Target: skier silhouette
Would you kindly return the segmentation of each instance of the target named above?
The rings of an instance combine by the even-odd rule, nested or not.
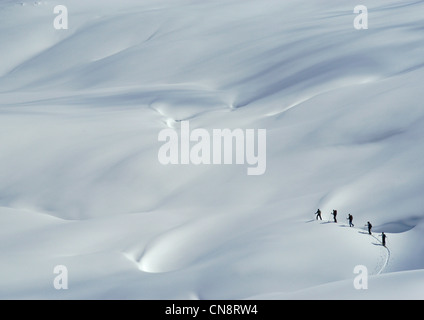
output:
[[[368,231],[371,236],[372,233],[371,232],[372,226],[370,222],[368,221],[367,223]]]
[[[322,219],[321,215],[321,211],[319,208],[315,214],[317,215],[316,220],[318,220],[318,217],[321,221]]]
[[[352,223],[353,219],[353,216],[350,214],[348,214],[348,218],[349,224],[350,227],[354,227],[354,224]]]
[[[382,237],[382,244],[385,248],[386,244],[386,237],[387,237],[383,231],[381,235]]]
[[[337,223],[337,217],[336,219],[337,215],[337,210],[333,210],[332,214],[334,218],[334,222]]]

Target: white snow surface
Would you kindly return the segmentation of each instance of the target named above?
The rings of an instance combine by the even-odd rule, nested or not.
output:
[[[356,4],[351,1],[261,0],[65,0],[57,1],[0,1],[0,299],[424,299],[424,105],[424,0],[366,0]],[[245,165],[163,165],[158,162],[159,131],[189,119],[191,128],[267,129],[267,170],[262,176],[247,176]],[[368,6],[369,30],[355,30],[353,7],[359,3]],[[68,7],[69,30],[55,30],[53,8],[58,4]],[[54,289],[54,266],[63,264],[68,270],[68,290]],[[366,266],[369,273],[368,290],[358,290],[353,286],[357,264]],[[363,225],[369,220],[373,225],[373,236],[368,235]],[[346,219],[348,212],[354,216],[355,227],[349,228]],[[387,249],[381,245],[379,233],[387,233]],[[317,207],[323,211],[323,221],[314,220]],[[339,223],[333,223],[330,212],[337,208]]]

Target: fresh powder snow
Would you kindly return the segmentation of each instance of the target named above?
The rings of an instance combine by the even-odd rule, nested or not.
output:
[[[227,0],[99,0],[0,1],[0,299],[424,299],[424,102],[424,1],[411,0],[366,0],[361,3],[336,0]],[[257,175],[246,174],[249,164],[233,157],[228,163],[166,164],[160,162],[157,155],[164,142],[157,139],[161,130],[174,129],[178,133],[185,120],[195,132],[212,134],[217,129],[266,131],[266,170]],[[356,5],[361,4],[368,8],[368,28],[359,30],[354,26]],[[55,29],[55,6],[67,7],[68,29]],[[367,267],[367,289],[355,287],[356,266]],[[347,214],[352,214],[355,227],[348,227]],[[372,235],[367,234],[366,221],[373,223]],[[338,222],[334,224],[331,210],[338,210]],[[386,248],[381,243],[381,232],[387,235]],[[315,211],[322,210],[322,220],[316,220]],[[234,141],[233,148],[244,147]]]

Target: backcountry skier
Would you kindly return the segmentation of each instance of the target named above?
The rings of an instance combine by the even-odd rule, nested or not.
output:
[[[337,215],[337,210],[333,210],[332,214],[334,218],[334,222],[337,223],[337,217],[336,219]]]
[[[385,248],[386,244],[386,237],[387,237],[383,231],[381,235],[382,237],[382,244]]]
[[[370,222],[368,221],[367,223],[368,231],[371,236],[372,233],[371,232],[372,226]]]
[[[354,227],[354,224],[352,223],[353,221],[353,216],[350,214],[348,214],[348,218],[349,224],[350,227]]]
[[[315,214],[318,216],[316,216],[316,220],[318,220],[318,217],[321,221],[322,219],[321,215],[321,211],[319,208]]]

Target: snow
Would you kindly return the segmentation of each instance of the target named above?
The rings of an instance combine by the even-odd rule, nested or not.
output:
[[[354,30],[354,3],[332,0],[319,1],[231,0],[190,1],[186,0],[63,1],[1,1],[0,13],[0,299],[318,299],[424,299],[424,197],[424,169],[422,162],[424,139],[424,111],[421,100],[424,72],[423,1],[377,0],[362,1],[369,11],[369,30]],[[161,165],[158,160],[158,133],[165,128],[177,128],[184,119],[190,121],[190,128],[221,129],[267,129],[266,173],[257,177],[246,175],[246,165]],[[53,29],[53,8],[60,3],[69,9],[69,30]],[[367,290],[356,290],[353,285],[356,265],[366,265],[370,276]],[[53,284],[57,264],[67,266],[69,289],[56,290]],[[381,246],[379,233],[387,233],[387,248]],[[368,220],[373,223],[373,237],[363,227]],[[347,213],[354,215],[354,228],[347,227]],[[332,222],[331,210],[338,209],[338,224]],[[323,211],[323,220],[314,220],[317,207]]]

